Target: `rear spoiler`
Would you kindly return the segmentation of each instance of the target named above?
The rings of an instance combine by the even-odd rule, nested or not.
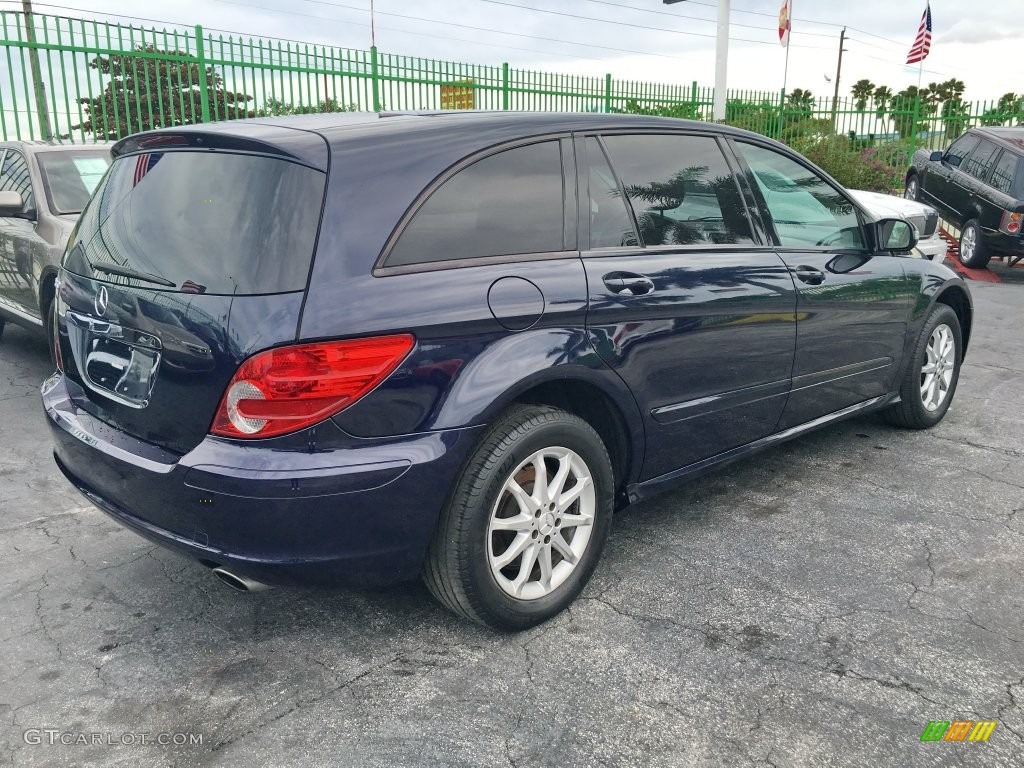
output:
[[[210,126],[182,126],[138,133],[116,142],[110,150],[113,158],[146,152],[159,152],[185,150],[219,150],[277,156],[323,172],[327,172],[329,156],[326,140],[320,135],[311,131],[274,125],[240,121]]]

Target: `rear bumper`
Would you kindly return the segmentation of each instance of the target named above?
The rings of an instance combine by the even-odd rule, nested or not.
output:
[[[1024,238],[1020,235],[1010,235],[997,231],[984,231],[982,234],[985,244],[989,251],[995,254],[1013,256],[1020,256],[1024,255]]]
[[[417,577],[440,511],[480,427],[377,440],[352,440],[349,448],[315,451],[272,451],[254,442],[245,443],[209,437],[181,458],[110,428],[76,406],[71,390],[78,386],[58,373],[42,385],[42,401],[55,443],[54,456],[60,470],[91,502],[126,527],[163,546],[179,551],[208,565],[221,565],[250,578],[271,584],[338,584],[383,585]]]

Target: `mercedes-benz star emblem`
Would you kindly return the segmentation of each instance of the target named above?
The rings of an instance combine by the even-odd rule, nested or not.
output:
[[[94,299],[94,308],[97,315],[101,317],[104,316],[107,308],[108,300],[108,294],[105,286],[101,286],[97,294]]]

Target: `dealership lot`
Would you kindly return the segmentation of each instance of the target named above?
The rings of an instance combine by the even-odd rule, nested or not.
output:
[[[846,422],[722,470],[618,516],[602,563],[579,601],[549,623],[519,635],[498,635],[450,616],[417,584],[381,592],[277,590],[237,596],[199,565],[154,547],[90,507],[57,472],[39,403],[38,384],[51,370],[44,344],[12,325],[0,343],[0,720],[3,724],[0,762],[22,765],[816,765],[1024,765],[1024,553],[1024,342],[1020,330],[1024,271],[998,268],[1002,284],[972,284],[977,322],[953,407],[939,427],[921,434],[894,430],[873,417]],[[997,720],[988,743],[921,743],[921,732],[933,720]]]

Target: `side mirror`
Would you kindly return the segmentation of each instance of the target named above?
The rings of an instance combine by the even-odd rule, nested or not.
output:
[[[929,156],[929,161],[934,162],[941,162],[945,154],[941,151],[932,151]]]
[[[11,191],[0,191],[0,216],[5,217],[12,217],[22,213],[24,206],[24,200],[19,192]]]
[[[879,251],[899,253],[909,253],[918,243],[918,234],[916,228],[908,222],[902,219],[885,218],[875,223],[877,241]]]

